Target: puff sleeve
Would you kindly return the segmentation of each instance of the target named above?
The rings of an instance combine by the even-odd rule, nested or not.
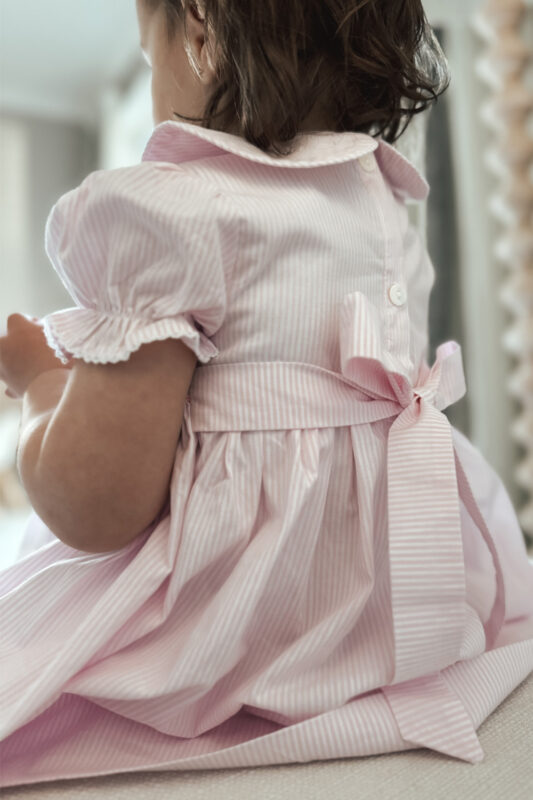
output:
[[[223,323],[227,306],[225,266],[219,216],[222,201],[215,187],[205,186],[200,177],[191,174],[174,164],[148,162],[129,167],[93,172],[76,188],[61,196],[49,213],[45,230],[45,250],[54,268],[76,305],[47,315],[41,320],[48,343],[64,364],[70,355],[94,363],[114,363],[125,360],[144,343],[169,338],[181,338],[204,364],[220,352],[210,339]]]

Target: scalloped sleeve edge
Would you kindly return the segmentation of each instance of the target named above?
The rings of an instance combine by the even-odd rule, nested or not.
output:
[[[111,315],[97,310],[75,307],[54,312],[41,319],[47,342],[61,362],[66,364],[70,357],[79,358],[89,363],[115,363],[128,360],[131,353],[137,351],[143,344],[170,338],[183,339],[184,343],[193,351],[201,362],[205,364],[220,352],[204,333],[197,330],[190,314],[179,314],[172,318],[158,319],[142,319],[130,316]]]

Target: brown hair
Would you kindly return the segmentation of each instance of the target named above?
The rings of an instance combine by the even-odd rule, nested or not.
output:
[[[285,155],[292,153],[291,141],[314,106],[325,110],[335,132],[353,131],[380,135],[391,144],[405,131],[414,115],[423,111],[449,87],[450,79],[446,58],[427,20],[421,0],[201,0],[208,46],[216,51],[214,67],[216,76],[202,118],[173,114],[181,119],[219,130],[233,129],[249,142],[270,154]],[[166,5],[169,41],[173,37],[178,21],[182,23],[189,8],[198,19],[199,14],[195,0],[148,0],[151,6]],[[225,96],[228,100],[223,108],[218,107]]]

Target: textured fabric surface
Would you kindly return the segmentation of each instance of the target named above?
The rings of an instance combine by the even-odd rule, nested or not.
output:
[[[428,750],[420,750],[360,758],[349,758],[290,765],[175,773],[170,772],[125,774],[82,780],[72,780],[6,789],[2,794],[3,800],[141,800],[251,800],[323,800],[328,797],[337,800],[429,800],[450,800],[500,800],[507,797],[517,800],[530,800],[533,793],[533,677],[529,676],[511,694],[480,727],[478,731],[486,756],[483,762],[472,766]]]
[[[32,513],[19,561],[0,573],[0,655],[2,659],[0,753],[2,785],[152,769],[197,770],[309,761],[426,748],[475,764],[485,757],[476,729],[533,669],[533,571],[514,509],[500,477],[443,412],[467,391],[459,343],[442,342],[433,365],[427,364],[427,308],[435,270],[409,219],[405,203],[425,199],[429,187],[415,167],[386,143],[361,133],[303,135],[293,155],[275,159],[233,135],[168,121],[155,128],[139,166],[94,173],[55,204],[46,228],[47,253],[77,305],[46,317],[46,334],[56,349],[98,363],[121,361],[147,340],[182,337],[200,358],[190,388],[166,507],[148,529],[121,552],[87,555],[66,546]]]

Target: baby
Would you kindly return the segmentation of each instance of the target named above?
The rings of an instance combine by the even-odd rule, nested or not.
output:
[[[443,412],[467,391],[459,343],[443,342],[429,364],[428,303],[436,272],[421,237],[409,222],[407,204],[425,201],[430,187],[422,174],[392,146],[407,123],[442,91],[447,67],[418,0],[138,0],[140,42],[152,71],[154,128],[138,165],[94,172],[53,206],[45,230],[45,251],[75,304],[37,320],[13,313],[0,343],[0,373],[11,397],[23,400],[17,467],[33,508],[24,556],[0,573],[0,759],[3,785],[150,769],[207,769],[358,756],[424,747],[474,764],[484,757],[475,729],[533,669],[533,572],[515,511],[499,475]]]
[[[286,8],[278,15],[260,5],[236,2],[230,11],[223,3],[164,0],[136,0],[141,47],[152,72],[153,117],[155,125],[176,117],[238,134],[259,146],[281,154],[303,133],[387,127],[390,140],[397,136],[402,116],[407,123],[416,110],[397,108],[401,97],[421,110],[447,88],[445,59],[426,21],[420,0],[389,4],[386,22],[376,2],[292,2],[292,24],[285,32]],[[8,335],[0,338],[0,377],[7,383],[7,396],[22,399],[23,409],[16,466],[33,508],[59,539],[85,552],[106,552],[123,547],[138,536],[155,517],[167,496],[186,398],[197,362],[194,352],[179,338],[142,343],[117,365],[106,359],[74,358],[71,352],[58,360],[48,345],[58,346],[37,319],[14,313],[8,320]],[[358,30],[367,27],[391,40],[386,63],[375,38],[364,47],[351,47]],[[347,75],[367,74],[367,89],[356,83],[336,86],[343,53],[352,60]],[[306,16],[320,15],[327,8],[324,26],[314,44],[305,41]],[[434,56],[423,71],[414,59],[423,29],[423,44]],[[262,49],[268,45],[277,50],[275,65]],[[279,36],[289,30],[290,45],[279,47]],[[339,50],[325,61],[330,39]],[[243,63],[236,63],[235,46],[243,47]],[[231,36],[223,27],[231,19]],[[287,91],[290,104],[280,102]],[[375,58],[372,69],[364,59]],[[245,61],[251,71],[243,73]]]

